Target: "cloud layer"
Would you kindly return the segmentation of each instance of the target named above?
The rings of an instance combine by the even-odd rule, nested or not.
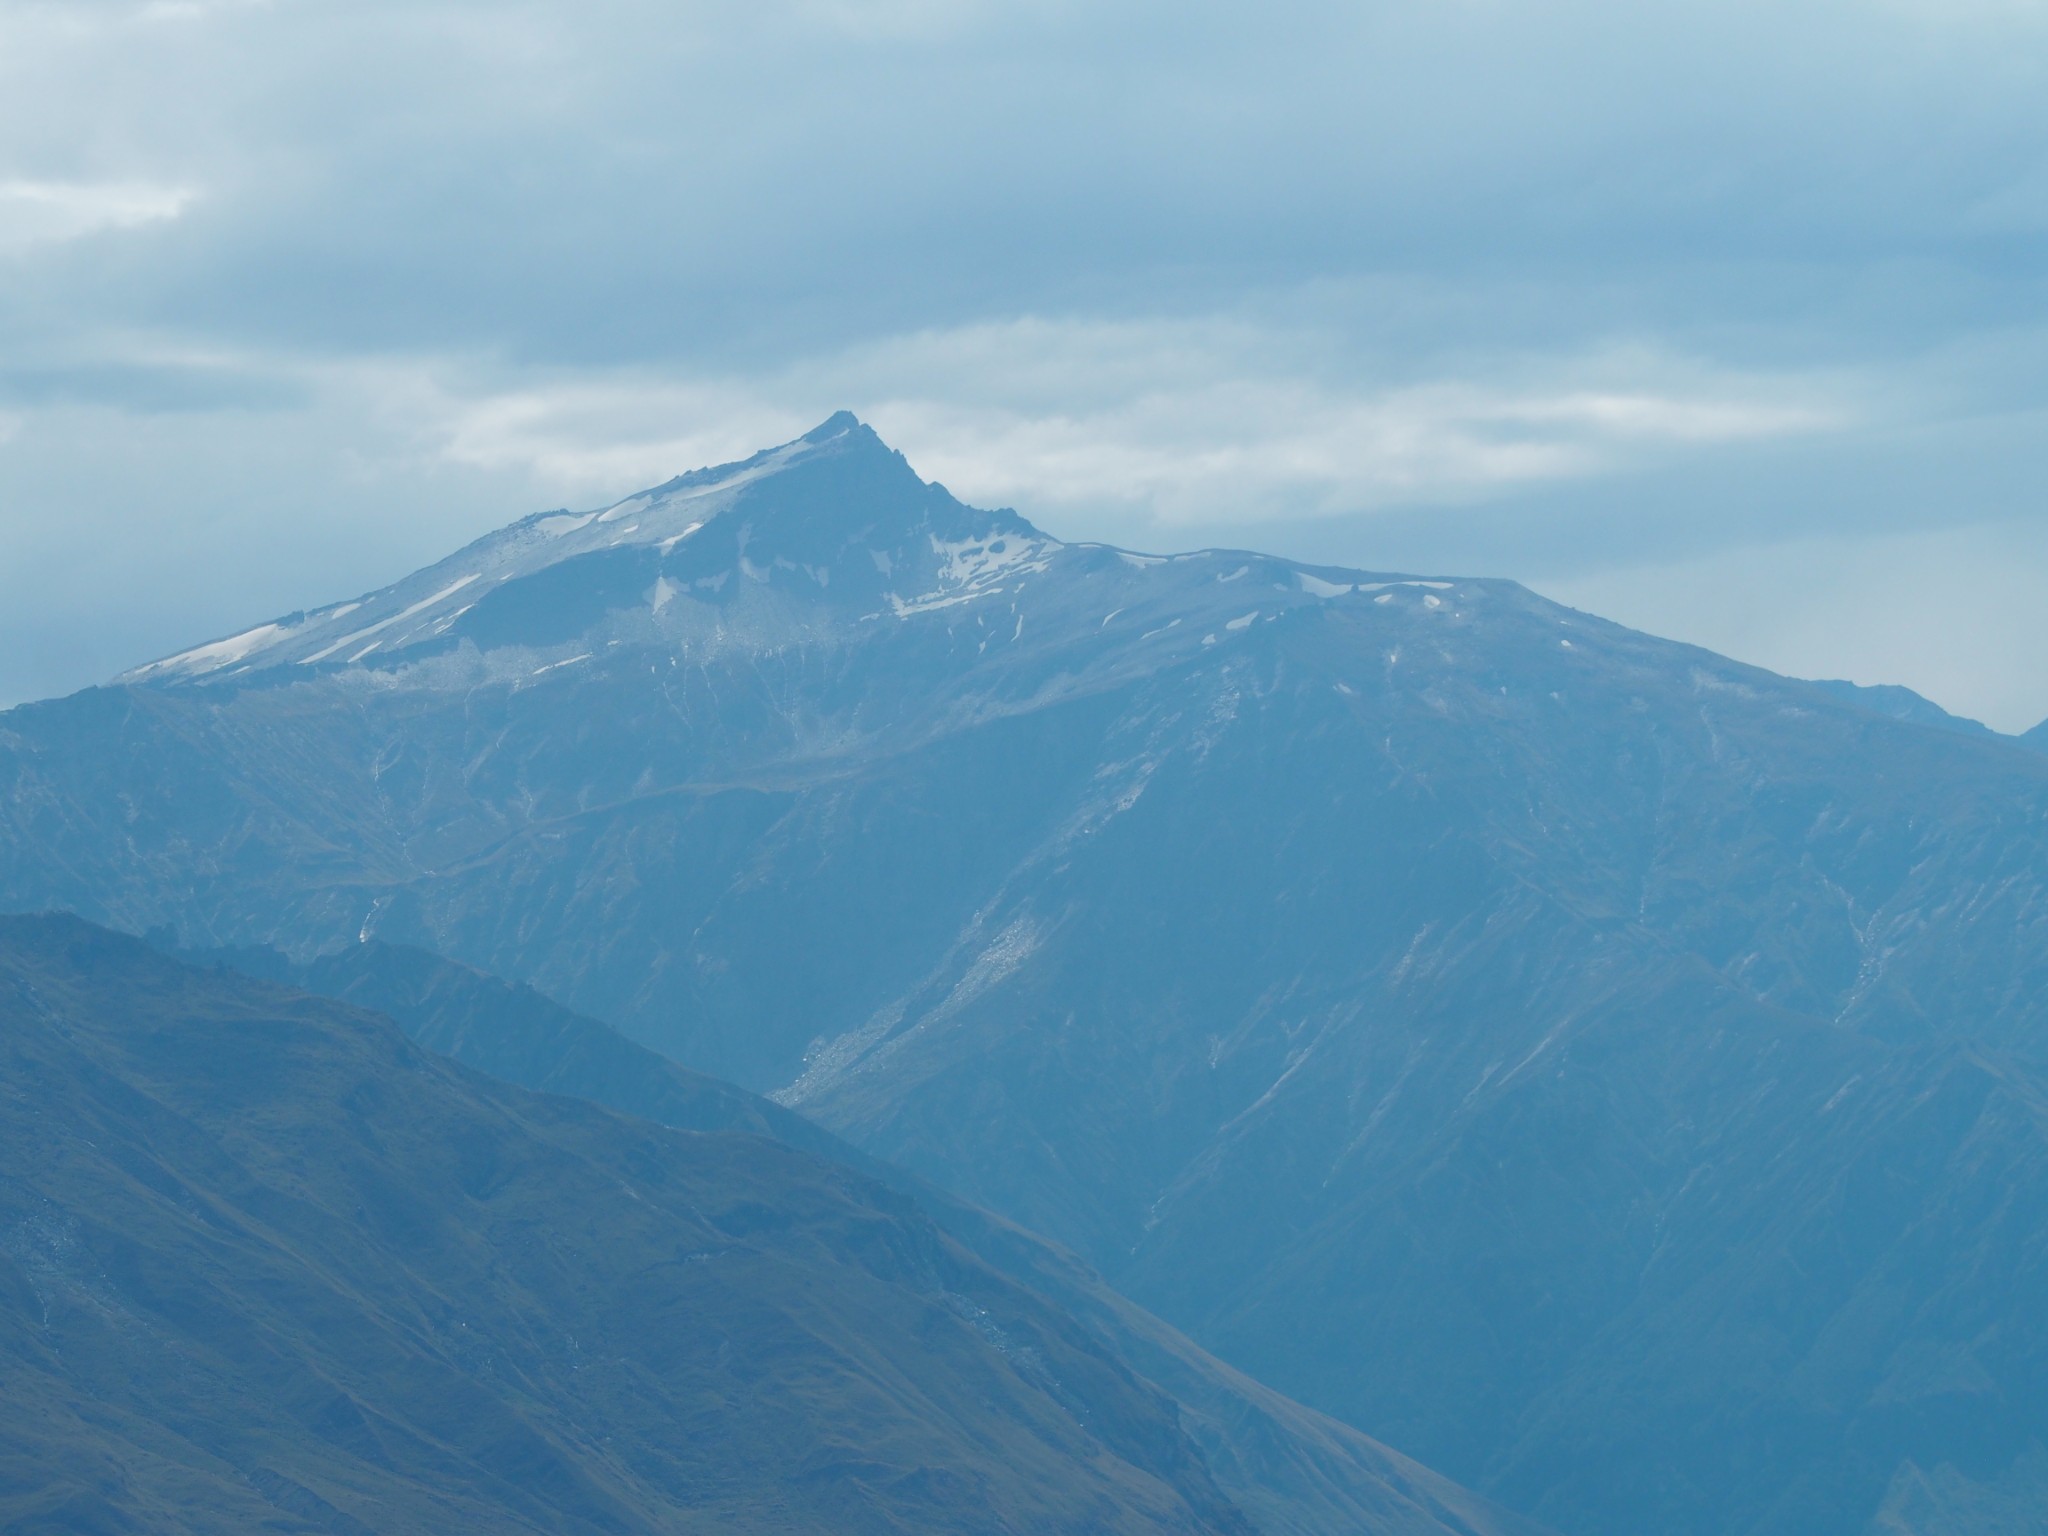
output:
[[[2048,6],[1980,0],[1294,0],[1263,8],[1116,0],[0,0],[0,699],[89,683],[140,657],[369,584],[534,506],[595,501],[802,429],[850,406],[928,473],[1062,530],[1154,544],[1246,542],[1298,554],[1521,575],[1619,615],[1653,620],[1788,670],[1840,655],[1838,671],[1941,689],[2008,726],[2048,714],[2048,640],[2016,612],[2009,624],[1962,621],[1967,603],[2008,606],[2027,580],[1967,581],[1984,550],[2046,579],[2042,413],[2048,411]],[[1711,597],[1730,569],[1791,570],[1828,618],[1818,633]],[[1902,609],[1878,552],[1909,547],[1943,600]],[[1699,602],[1660,601],[1654,614],[1619,613],[1659,573]],[[1958,654],[1956,633],[2000,636],[1974,666],[1911,657]]]

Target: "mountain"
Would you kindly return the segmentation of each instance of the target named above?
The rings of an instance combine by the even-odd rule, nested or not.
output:
[[[1115,1359],[1171,1392],[1182,1427],[1198,1444],[1217,1484],[1263,1536],[1325,1536],[1332,1532],[1369,1531],[1394,1536],[1539,1536],[1531,1528],[1411,1462],[1231,1371],[1114,1293],[1070,1254],[923,1181],[869,1157],[804,1118],[732,1085],[692,1072],[537,993],[415,949],[372,940],[298,964],[274,950],[249,948],[185,956],[192,963],[223,967],[371,1009],[393,1019],[414,1041],[520,1086],[589,1099],[624,1113],[685,1130],[760,1133],[847,1167],[910,1197],[952,1237],[996,1269],[1084,1324]]]
[[[1911,689],[1898,685],[1861,685],[1845,680],[1817,680],[1814,685],[1891,718],[1969,735],[1993,735],[1989,728],[1976,720],[1954,715]]]
[[[2048,760],[2004,739],[1928,729],[1834,694],[1565,610],[1510,582],[1333,570],[1232,551],[1161,557],[1054,540],[1013,515],[964,508],[848,418],[799,441],[595,511],[518,523],[392,589],[145,666],[113,686],[0,715],[0,906],[65,906],[136,931],[166,923],[188,944],[277,944],[301,960],[369,936],[417,945],[539,988],[683,1064],[767,1093],[870,1152],[1068,1245],[1120,1290],[1255,1377],[1575,1536],[1838,1536],[1993,1527],[1991,1510],[2048,1510],[2048,1407],[2039,1324],[2040,1076],[2048,1047]]]
[[[488,1075],[530,1090],[587,1099],[628,1115],[679,1129],[740,1132],[769,1137],[886,1179],[895,1172],[792,1111],[728,1083],[687,1069],[629,1040],[607,1024],[574,1013],[525,984],[511,983],[418,949],[372,939],[297,963],[274,948],[248,947],[193,951],[170,949],[172,957],[204,969],[227,970],[389,1017],[413,1042]],[[168,930],[144,938],[168,945]]]
[[[2043,722],[2019,736],[2018,740],[2025,744],[2038,750],[2048,751],[2048,720]]]
[[[1082,1330],[978,1262],[874,1183],[756,1136],[684,1134],[496,1084],[423,1053],[377,1016],[165,961],[134,941],[58,918],[0,920],[0,1036],[8,1056],[0,1141],[1,1522],[11,1531],[848,1531],[1250,1532],[1213,1484],[1169,1401],[1092,1346]]]
[[[602,511],[545,513],[526,518],[379,592],[266,624],[132,670],[121,682],[170,684],[231,679],[289,666],[335,672],[396,659],[452,658],[456,675],[481,660],[482,676],[513,683],[601,658],[601,652],[648,645],[704,660],[783,649],[792,636],[959,607],[999,593],[1007,581],[1044,568],[1062,548],[1013,514],[980,512],[923,483],[850,414],[841,413],[804,437],[738,464],[684,475]]]

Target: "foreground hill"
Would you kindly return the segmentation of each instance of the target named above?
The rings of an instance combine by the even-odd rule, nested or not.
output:
[[[268,948],[218,951],[186,958],[360,1005],[391,1017],[417,1042],[518,1085],[572,1095],[660,1124],[699,1131],[740,1131],[766,1135],[852,1168],[913,1198],[946,1232],[995,1268],[1084,1325],[1112,1355],[1174,1397],[1181,1427],[1201,1449],[1212,1477],[1263,1536],[1329,1536],[1340,1531],[1405,1536],[1537,1536],[1535,1529],[1364,1437],[1230,1370],[1115,1293],[1070,1254],[914,1176],[871,1158],[804,1118],[732,1085],[680,1067],[523,985],[513,985],[418,950],[372,940],[299,964]]]
[[[139,945],[66,918],[0,921],[0,1046],[7,1054],[0,1128],[0,1405],[0,1521],[9,1531],[726,1531],[1249,1532],[1178,1427],[1174,1405],[1094,1349],[1080,1330],[986,1268],[874,1183],[757,1137],[683,1134],[495,1084],[423,1053],[376,1016],[169,963]]]
[[[2048,758],[1586,618],[1508,583],[1340,571],[1221,551],[1166,559],[1060,541],[926,485],[858,423],[839,418],[799,442],[590,513],[527,519],[386,590],[142,667],[117,686],[0,715],[0,905],[66,905],[135,929],[169,923],[186,943],[278,943],[301,957],[371,935],[416,944],[541,988],[680,1061],[774,1095],[859,1145],[1069,1244],[1135,1298],[1263,1379],[1573,1533],[1849,1536],[2047,1510],[2048,1406],[2038,1317],[2039,1072],[2048,1055]]]

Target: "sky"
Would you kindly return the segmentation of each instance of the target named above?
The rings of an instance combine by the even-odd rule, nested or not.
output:
[[[1512,576],[1561,601],[1795,675],[1901,683],[2007,731],[2048,714],[2048,0],[1176,0],[493,0],[0,0],[0,704],[71,691],[144,659],[390,580],[527,511],[599,505],[691,467],[741,456],[849,407],[965,500],[1014,506],[1053,534],[1165,550],[1224,544],[1377,569]]]

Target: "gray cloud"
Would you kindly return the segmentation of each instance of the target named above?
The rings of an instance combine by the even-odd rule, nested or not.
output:
[[[1296,2],[1267,7],[894,0],[525,3],[0,0],[0,649],[0,698],[77,686],[148,654],[377,580],[533,506],[596,501],[854,407],[963,495],[1011,502],[1058,529],[1157,545],[1226,539],[1375,564],[1499,570],[1791,669],[1818,652],[1773,610],[1714,600],[1728,562],[1799,571],[1843,672],[1941,689],[2011,726],[2048,712],[2048,669],[2027,625],[1954,620],[1971,563],[1995,546],[2010,573],[1972,601],[1999,610],[2048,569],[2039,496],[2048,357],[2048,126],[2039,107],[2048,7],[2019,0],[1833,0]],[[1906,549],[1943,602],[1904,603],[1880,552]],[[1684,592],[1697,571],[1699,599],[1626,613],[1632,591]],[[1971,671],[1961,633],[1989,638]]]

